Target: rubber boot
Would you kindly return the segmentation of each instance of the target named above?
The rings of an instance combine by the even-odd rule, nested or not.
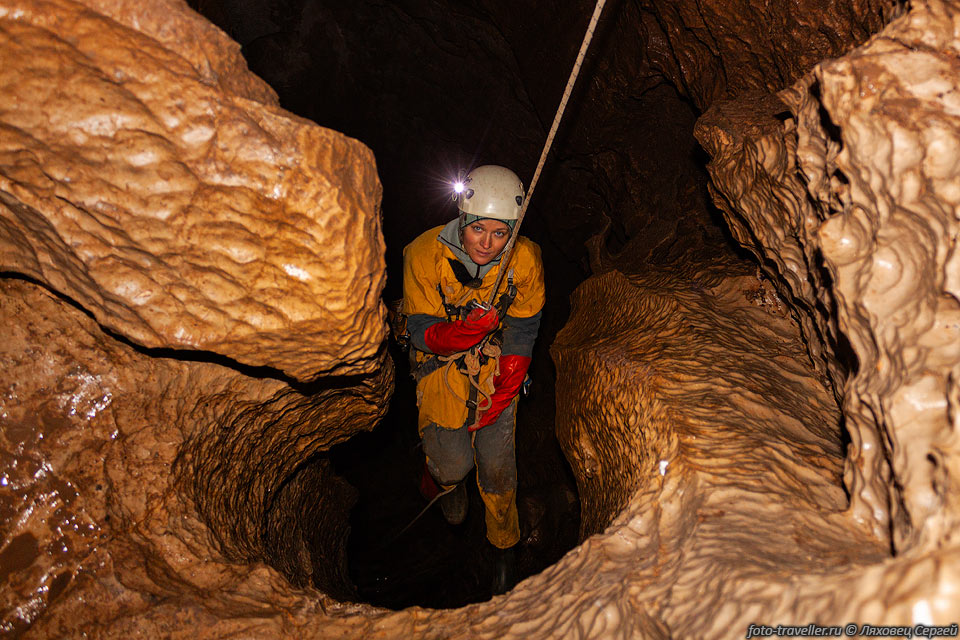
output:
[[[493,578],[492,587],[492,595],[500,595],[505,593],[514,587],[517,581],[516,568],[516,555],[514,546],[504,549],[494,548]]]
[[[446,521],[452,525],[459,525],[465,520],[469,503],[465,482],[461,482],[456,485],[456,488],[446,494],[441,496],[439,500],[442,513]]]

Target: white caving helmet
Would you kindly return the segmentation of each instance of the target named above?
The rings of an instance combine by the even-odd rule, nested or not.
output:
[[[472,170],[463,180],[456,183],[455,188],[457,205],[461,213],[461,228],[479,219],[490,218],[503,221],[513,229],[519,216],[525,193],[522,182],[514,172],[504,167],[496,165],[483,165]]]

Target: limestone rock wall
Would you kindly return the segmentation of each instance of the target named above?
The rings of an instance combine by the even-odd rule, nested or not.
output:
[[[371,151],[355,141],[281,111],[272,92],[243,68],[238,47],[180,3],[81,2],[55,0],[0,3],[0,86],[4,95],[0,144],[0,268],[28,274],[76,300],[104,326],[146,347],[215,352],[245,365],[271,367],[301,381],[321,375],[370,373],[376,369],[378,348],[385,336],[384,309],[378,299],[385,279],[378,211],[380,188]]]
[[[853,44],[861,43],[894,16],[902,13],[903,5],[893,0],[858,0],[851,2],[827,2],[805,5],[793,3],[758,3],[747,0],[715,0],[693,3],[648,0],[640,3],[646,15],[643,24],[649,59],[702,110],[720,100],[763,89],[772,91],[793,83],[822,59],[841,55]]]
[[[791,112],[770,106],[772,98],[740,106],[724,105],[703,116],[698,135],[714,156],[711,166],[717,199],[737,235],[771,265],[800,309],[814,356],[823,360],[840,393],[851,441],[845,475],[855,517],[873,526],[878,535],[891,535],[898,551],[932,549],[951,541],[955,527],[957,379],[960,356],[960,257],[957,250],[960,129],[956,100],[958,88],[957,36],[960,8],[955,2],[917,2],[909,15],[896,21],[866,45],[837,60],[825,61],[793,88],[779,95]],[[850,354],[848,366],[835,366],[840,351]]]
[[[4,391],[4,435],[18,440],[3,446],[19,460],[3,512],[18,514],[13,539],[2,551],[21,564],[7,576],[6,622],[25,637],[281,637],[320,638],[739,637],[754,615],[788,619],[794,606],[813,616],[842,615],[865,605],[850,595],[868,593],[867,603],[898,602],[899,593],[878,592],[877,564],[886,548],[844,514],[837,408],[808,362],[799,335],[785,315],[755,302],[756,277],[725,263],[707,270],[690,265],[681,273],[607,274],[589,281],[578,293],[574,318],[557,347],[567,406],[560,407],[565,431],[582,441],[570,449],[585,452],[583,433],[589,434],[595,454],[590,467],[578,467],[594,533],[556,565],[525,581],[507,596],[459,609],[388,612],[333,599],[345,586],[332,579],[322,591],[307,586],[297,554],[305,543],[289,537],[289,528],[324,537],[334,553],[344,501],[339,489],[281,492],[274,507],[309,507],[317,513],[274,527],[277,510],[260,515],[270,527],[259,553],[268,558],[271,546],[289,555],[271,559],[272,566],[301,568],[285,577],[256,561],[256,541],[237,544],[223,529],[247,525],[230,518],[232,509],[263,513],[260,474],[284,477],[276,466],[297,458],[272,444],[314,439],[310,449],[338,432],[342,420],[375,421],[380,398],[358,406],[355,388],[341,393],[355,398],[349,415],[316,406],[329,420],[304,419],[305,409],[285,421],[273,420],[272,407],[290,405],[291,389],[281,380],[255,379],[218,364],[153,357],[104,334],[89,316],[43,287],[13,278],[2,283],[3,316],[23,319],[0,355],[11,376]],[[232,438],[262,442],[256,461],[224,446],[202,451]],[[940,565],[930,560],[915,569],[898,569],[913,581]],[[594,321],[606,309],[617,309],[621,322],[608,327]],[[221,476],[215,487],[190,489],[186,479]],[[254,432],[244,417],[259,409],[265,418]],[[237,486],[235,501],[222,501],[224,487]],[[310,484],[311,478],[294,475],[288,485]],[[292,428],[298,438],[276,436]]]
[[[660,270],[649,267],[630,273],[613,270],[587,280],[576,292],[572,317],[551,348],[558,371],[558,433],[577,475],[583,509],[583,534],[601,548],[621,544],[620,554],[609,551],[597,561],[597,572],[624,571],[630,584],[617,599],[625,617],[632,599],[670,632],[660,637],[743,637],[751,621],[801,622],[796,616],[772,615],[771,609],[810,597],[809,589],[792,593],[788,587],[797,577],[815,575],[822,581],[849,574],[886,558],[885,544],[844,513],[847,501],[840,484],[844,456],[841,441],[840,413],[823,377],[812,368],[797,329],[787,314],[756,295],[763,283],[738,263],[688,263]],[[815,620],[844,615],[821,601]]]
[[[378,423],[392,388],[392,367],[382,347],[386,329],[380,294],[385,280],[379,213],[380,186],[371,152],[360,143],[284,112],[270,88],[246,70],[238,46],[180,2],[53,2],[0,2],[0,273],[0,312],[6,332],[0,348],[3,376],[0,385],[0,634],[45,637],[164,635],[179,623],[229,614],[252,597],[251,617],[273,610],[294,585],[319,584],[330,594],[346,594],[345,547],[351,492],[321,460],[328,447]],[[126,626],[140,614],[158,624],[151,632]],[[322,539],[325,559],[305,552]],[[178,603],[163,612],[154,609],[163,600]]]
[[[151,611],[153,603],[165,598],[205,601],[207,609],[228,612],[253,592],[269,606],[271,590],[290,589],[276,567],[293,584],[307,584],[312,577],[334,594],[350,589],[338,567],[345,555],[346,518],[350,503],[340,483],[315,467],[305,476],[293,467],[354,431],[369,428],[382,414],[391,385],[391,368],[361,384],[315,393],[296,393],[283,381],[253,378],[223,365],[149,356],[107,335],[83,311],[34,283],[10,278],[0,281],[2,316],[9,331],[0,353],[4,374],[1,415],[3,460],[2,503],[5,564],[1,623],[8,632],[29,627],[34,637],[72,637],[84,629],[112,628],[119,618]],[[304,550],[312,541],[303,536],[324,536],[331,559],[317,574]],[[275,420],[277,406],[283,406],[287,420]],[[233,441],[246,441],[247,448],[228,445]]]
[[[736,465],[747,466],[747,458],[724,453],[736,451],[737,428],[758,444],[753,454],[760,459],[780,457],[764,450],[770,439],[785,438],[791,443],[780,445],[796,463],[769,473],[772,477],[756,484],[767,488],[786,481],[782,494],[809,495],[811,501],[839,511],[846,503],[838,485],[841,468],[839,411],[815,374],[807,369],[804,347],[793,333],[785,312],[756,299],[756,291],[761,285],[743,266],[725,262],[695,269],[689,264],[662,271],[649,268],[625,275],[615,270],[589,280],[577,290],[573,315],[551,349],[558,368],[558,432],[565,450],[572,453],[584,514],[584,535],[600,532],[628,503],[634,490],[676,462],[710,468],[716,465],[737,476]],[[821,498],[798,489],[804,482],[789,480],[799,459],[819,469]],[[606,322],[597,322],[596,308],[604,310]],[[623,442],[637,441],[637,446],[622,447]]]

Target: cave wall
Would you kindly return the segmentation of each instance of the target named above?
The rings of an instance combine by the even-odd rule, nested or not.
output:
[[[357,374],[373,372],[385,331],[383,306],[378,301],[384,278],[378,212],[380,189],[371,152],[361,144],[280,111],[271,90],[244,69],[237,47],[197,16],[159,2],[146,11],[127,3],[91,5],[103,15],[73,2],[7,3],[1,81],[6,100],[4,112],[3,232],[0,243],[3,266],[45,282],[78,301],[106,327],[146,347],[215,352],[245,365],[271,367],[301,381],[322,374]]]
[[[716,125],[713,111],[700,120],[699,138],[713,157],[713,192],[736,237],[762,257],[769,277],[761,280],[715,251],[687,252],[685,235],[711,238],[702,210],[676,224],[641,214],[647,195],[623,176],[651,174],[657,150],[599,153],[598,131],[574,118],[568,136],[584,135],[583,157],[557,155],[570,184],[617,211],[590,214],[589,225],[611,218],[611,235],[592,242],[595,276],[576,295],[577,314],[557,348],[564,367],[576,363],[609,391],[562,412],[570,453],[588,495],[584,543],[504,597],[455,610],[386,611],[340,601],[342,566],[311,567],[302,558],[307,536],[320,535],[337,558],[348,494],[318,466],[302,476],[303,464],[340,439],[376,423],[389,394],[391,370],[381,359],[383,265],[373,158],[360,144],[287,114],[237,60],[236,46],[177,2],[88,4],[60,1],[0,3],[0,74],[15,97],[0,112],[3,260],[4,278],[1,309],[13,337],[3,344],[2,483],[3,631],[21,637],[581,637],[742,637],[750,622],[949,623],[955,614],[960,554],[950,538],[954,513],[952,438],[956,427],[956,210],[951,152],[958,7],[952,3],[919,3],[864,47],[845,54],[867,27],[832,26],[845,37],[815,51],[837,56],[801,79],[799,65],[776,71],[795,87],[772,102],[767,81]],[[675,60],[699,30],[682,12],[621,2],[626,13],[663,32],[646,40]],[[698,115],[695,95],[718,96],[679,79],[672,88],[609,70],[640,103],[691,107],[670,116],[680,125]],[[216,134],[203,149],[166,109],[183,93],[214,106]],[[605,112],[592,84],[581,112],[613,132],[648,119]],[[114,255],[141,266],[134,282],[156,275],[155,319],[139,295],[151,286],[123,287]],[[251,284],[239,298],[226,297],[195,253],[209,244],[219,278]],[[331,306],[306,319],[284,304],[286,290]],[[558,216],[564,250],[598,229]],[[603,304],[625,314],[609,336],[595,320]],[[902,247],[919,277],[900,278],[889,255]],[[631,58],[638,42],[612,39],[596,50]],[[283,193],[284,179],[298,174],[321,190]],[[892,15],[885,6],[856,5],[876,26]],[[153,134],[124,138],[116,112]],[[679,200],[704,202],[696,185],[678,184]],[[242,264],[251,237],[272,249]],[[849,97],[880,87],[884,81],[872,109]],[[891,557],[883,533],[889,512],[898,554]],[[198,193],[159,189],[177,175]],[[724,65],[731,97],[747,95],[728,80],[744,63]],[[677,168],[692,147],[688,133],[673,156]],[[179,202],[203,204],[156,223]],[[664,331],[661,342],[637,334],[638,325]],[[101,98],[112,100],[100,118],[86,119]],[[233,156],[251,136],[256,158]],[[329,321],[328,345],[308,330]],[[638,123],[633,144],[670,135],[643,133]],[[285,249],[310,261],[278,262]],[[801,320],[801,336],[786,317],[791,308]],[[730,403],[733,383],[751,391]],[[840,475],[853,490],[846,510]],[[844,334],[857,360],[840,354]],[[842,398],[842,416],[830,410],[832,396]],[[906,118],[913,108],[927,108],[925,119]],[[343,217],[362,221],[344,234]],[[852,440],[842,449],[843,420]],[[813,367],[801,345],[813,345]]]
[[[732,98],[747,92],[762,90],[774,92],[792,84],[819,62],[845,53],[852,44],[862,43],[902,10],[900,3],[880,0],[859,0],[852,2],[825,1],[807,4],[764,3],[736,0],[711,0],[695,3],[677,3],[660,0],[649,0],[639,3],[645,15],[643,23],[648,59],[703,112],[717,101]]]
[[[691,261],[666,268],[612,269],[581,284],[574,296],[574,313],[550,349],[558,370],[558,434],[578,476],[583,513],[583,537],[601,532],[627,506],[637,488],[669,470],[682,475],[686,466],[715,474],[713,481],[749,474],[754,492],[775,491],[782,495],[781,504],[807,499],[823,511],[842,511],[847,504],[839,482],[843,461],[839,410],[822,377],[809,367],[804,343],[795,332],[786,307],[767,300],[751,266],[732,260],[701,262]],[[719,511],[736,512],[737,499],[714,497]],[[810,466],[808,478],[795,477],[801,458]],[[767,554],[776,545],[774,532],[763,533]],[[728,530],[756,533],[759,528],[727,523]],[[765,459],[773,468],[766,470],[751,469],[752,464]],[[794,519],[804,506],[790,504]],[[795,461],[779,467],[775,461],[785,457]],[[791,517],[784,515],[774,519],[781,526]]]
[[[206,609],[227,613],[253,593],[263,598],[288,584],[326,584],[329,594],[346,594],[350,588],[338,566],[344,556],[349,492],[321,464],[302,475],[293,467],[354,431],[366,429],[380,417],[391,384],[390,367],[364,383],[310,394],[296,393],[284,381],[257,378],[219,364],[153,356],[107,334],[85,311],[42,286],[20,278],[3,278],[2,312],[9,329],[0,354],[4,369],[2,419],[4,552],[3,627],[9,633],[29,628],[36,637],[73,637],[82,630],[106,627],[126,638],[127,617],[141,615],[163,621],[167,614],[151,611],[162,600],[207,602]],[[302,556],[314,536],[324,536],[336,561],[315,570]]]
[[[589,4],[407,1],[394,3],[362,2],[252,2],[248,0],[196,0],[193,5],[239,40],[252,69],[276,88],[283,106],[361,140],[374,149],[384,184],[384,222],[389,270],[398,274],[402,248],[422,230],[455,216],[448,186],[457,172],[489,161],[510,166],[529,182],[591,12]],[[541,244],[557,275],[546,282],[563,315],[567,295],[589,270],[584,241],[610,224],[617,249],[631,237],[641,242],[632,250],[649,252],[658,245],[689,234],[692,243],[705,238],[721,244],[706,213],[705,177],[696,165],[692,126],[697,114],[657,68],[645,61],[645,39],[637,33],[649,16],[638,3],[612,3],[604,15],[525,224],[525,233]],[[399,298],[399,282],[389,281],[388,294]]]
[[[351,490],[334,476],[321,453],[382,418],[392,386],[393,368],[383,349],[385,309],[379,298],[385,279],[379,214],[380,186],[370,149],[338,133],[323,129],[278,108],[273,90],[247,71],[237,45],[181,3],[77,2],[8,2],[0,6],[0,76],[5,96],[0,112],[0,259],[4,323],[2,426],[3,577],[2,628],[13,635],[74,636],[79,627],[127,629],[122,619],[147,611],[165,598],[207,601],[211,608],[228,612],[238,599],[316,582],[332,594],[346,596],[345,545]],[[320,567],[304,553],[323,538],[331,560]]]
[[[385,183],[385,222],[389,241],[402,247],[415,232],[403,227],[425,228],[451,214],[440,192],[458,169],[493,160],[513,167],[527,180],[532,173],[594,3],[404,0],[390,3],[229,0],[195,0],[190,4],[240,41],[252,69],[277,89],[282,105],[317,122],[355,136],[375,150]],[[608,216],[630,230],[629,237],[654,236],[658,242],[671,237],[673,229],[657,229],[665,218],[689,216],[704,207],[685,192],[699,180],[690,157],[696,145],[682,119],[693,118],[715,101],[759,89],[776,91],[799,79],[817,61],[840,54],[878,30],[893,12],[889,2],[819,3],[808,6],[721,1],[695,4],[620,0],[606,6],[556,144],[554,164],[548,166],[530,219],[531,229],[570,256],[583,257],[582,239],[597,233]],[[547,219],[537,225],[537,210]]]
[[[698,122],[698,136],[714,156],[710,166],[716,198],[735,234],[777,273],[786,295],[796,301],[815,357],[831,376],[840,395],[851,442],[845,473],[853,514],[902,552],[936,548],[952,539],[956,466],[957,367],[960,362],[958,273],[957,121],[956,4],[932,2],[919,4],[866,45],[837,60],[822,63],[778,99],[772,96],[716,106]]]

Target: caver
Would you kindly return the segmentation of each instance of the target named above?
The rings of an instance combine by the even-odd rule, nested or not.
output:
[[[511,586],[512,548],[520,539],[516,499],[517,475],[514,442],[516,400],[525,381],[544,304],[544,279],[539,247],[527,238],[517,237],[503,280],[508,284],[493,306],[483,302],[492,296],[505,248],[513,232],[525,195],[519,176],[504,167],[487,165],[475,168],[457,186],[458,217],[419,236],[404,249],[403,302],[413,375],[417,379],[418,427],[426,459],[423,484],[427,490],[434,481],[444,490],[440,505],[447,520],[455,525],[465,519],[468,501],[464,479],[475,465],[479,491],[484,503],[487,538],[497,551],[497,592]]]

